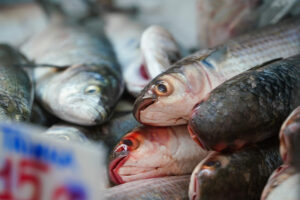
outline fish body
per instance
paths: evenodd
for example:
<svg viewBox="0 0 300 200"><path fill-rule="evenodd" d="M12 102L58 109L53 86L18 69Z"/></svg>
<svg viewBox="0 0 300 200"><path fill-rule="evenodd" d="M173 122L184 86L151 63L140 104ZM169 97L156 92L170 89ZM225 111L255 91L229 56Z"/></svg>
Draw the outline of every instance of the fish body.
<svg viewBox="0 0 300 200"><path fill-rule="evenodd" d="M36 3L30 2L21 2L23 3L16 4L4 5L0 6L0 30L1 28L0 37L0 43L6 43L13 46L18 47L28 40L31 36L43 30L47 26L48 22L47 16L40 7Z"/></svg>
<svg viewBox="0 0 300 200"><path fill-rule="evenodd" d="M3 120L26 121L29 121L31 113L31 109L33 101L33 87L30 79L26 73L21 69L22 65L28 65L29 63L25 57L20 53L16 50L10 46L5 44L0 44L0 119Z"/></svg>
<svg viewBox="0 0 300 200"><path fill-rule="evenodd" d="M203 52L198 52L177 62L169 69L152 80L143 90L135 102L134 113L137 120L144 124L159 126L166 126L184 124L188 122L193 107L199 103L206 100L210 92L225 81L253 67L277 58L286 58L300 53L300 19L293 19L288 21L284 21L275 25L265 27L255 31L230 40L223 45L210 50L209 49Z"/></svg>
<svg viewBox="0 0 300 200"><path fill-rule="evenodd" d="M232 149L238 149L247 144L258 142L270 137L279 132L280 126L292 110L300 105L300 56L298 55L286 59L274 61L268 64L256 67L232 78L213 90L209 95L208 99L194 108L189 123L189 128L191 136L205 148L217 151L221 151L227 148Z"/></svg>
<svg viewBox="0 0 300 200"><path fill-rule="evenodd" d="M250 199L259 199L262 191L270 175L282 162L279 155L278 142L273 140L269 140L241 150L234 152L221 153L215 152L210 153L208 156L197 165L192 174L189 187L189 196L190 200L199 200L197 199L213 200L224 199L224 194L228 200L243 199L247 200Z"/></svg>
<svg viewBox="0 0 300 200"><path fill-rule="evenodd" d="M299 170L300 168L300 161L299 157L300 153L300 146L299 148L300 142L300 106L298 106L288 117L283 124L281 128L279 136L280 140L280 150L281 156L285 163L298 167Z"/></svg>
<svg viewBox="0 0 300 200"><path fill-rule="evenodd" d="M159 178L155 178L144 180L139 180L123 184L109 188L105 192L105 196L107 200L131 200L135 199L144 200L188 200L188 196L187 193L190 175L184 175L182 176L172 176Z"/></svg>
<svg viewBox="0 0 300 200"><path fill-rule="evenodd" d="M295 200L299 199L300 189L299 190L300 178L300 173L293 167L289 165L284 164L275 170L270 177L263 191L261 196L261 200L277 200L284 199Z"/></svg>
<svg viewBox="0 0 300 200"><path fill-rule="evenodd" d="M76 24L60 23L54 23L42 32L34 36L29 42L22 46L22 51L32 60L39 65L44 65L33 70L33 74L36 84L35 88L38 101L50 112L60 118L66 121L82 125L94 125L104 123L110 117L111 113L122 93L124 86L120 69L116 61L113 51L109 42L106 38L103 32L77 26Z"/></svg>
<svg viewBox="0 0 300 200"><path fill-rule="evenodd" d="M178 126L176 127L139 127L126 134L116 146L112 152L111 159L109 166L109 173L111 181L117 184L129 182L142 179L174 175L181 175L190 174L195 166L206 156L208 152L198 147L189 136L186 126Z"/></svg>

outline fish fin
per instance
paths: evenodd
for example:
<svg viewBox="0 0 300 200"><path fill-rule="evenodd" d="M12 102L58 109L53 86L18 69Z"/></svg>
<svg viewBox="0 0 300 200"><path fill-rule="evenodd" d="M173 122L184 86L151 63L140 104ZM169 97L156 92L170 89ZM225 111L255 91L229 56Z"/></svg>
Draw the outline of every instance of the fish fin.
<svg viewBox="0 0 300 200"><path fill-rule="evenodd" d="M256 66L253 66L255 67L248 69L251 70L256 70L257 69L265 66L278 61L283 59L281 56L280 58L276 58L265 62Z"/></svg>

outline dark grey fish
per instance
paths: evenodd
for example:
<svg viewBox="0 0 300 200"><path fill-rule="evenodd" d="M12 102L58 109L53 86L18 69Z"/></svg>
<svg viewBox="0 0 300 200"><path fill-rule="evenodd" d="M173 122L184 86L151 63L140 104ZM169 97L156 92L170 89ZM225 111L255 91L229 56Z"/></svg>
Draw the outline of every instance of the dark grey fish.
<svg viewBox="0 0 300 200"><path fill-rule="evenodd" d="M238 149L246 144L258 142L277 134L278 134L281 125L286 118L293 109L300 105L300 54L283 60L279 60L254 68L239 75L225 82L210 93L208 99L194 108L188 124L191 136L204 148L220 151L227 148L232 149Z"/></svg>
<svg viewBox="0 0 300 200"><path fill-rule="evenodd" d="M155 178L142 180L126 183L116 186L109 188L105 191L105 196L107 200L188 200L188 187L190 175L186 175L184 176L172 176L160 178Z"/></svg>
<svg viewBox="0 0 300 200"><path fill-rule="evenodd" d="M58 118L57 118L49 113L44 109L36 102L33 102L32 109L31 117L30 118L30 122L36 124L44 126L48 126L46 127L53 125L53 124L58 122Z"/></svg>
<svg viewBox="0 0 300 200"><path fill-rule="evenodd" d="M22 70L21 66L28 63L25 57L16 50L9 46L4 44L0 44L0 120L29 121L31 113L31 109L33 100L33 90L31 81L27 74Z"/></svg>
<svg viewBox="0 0 300 200"><path fill-rule="evenodd" d="M296 167L300 170L300 118L300 106L293 111L285 121L282 126L281 129L279 136L280 140L280 150L281 156L285 163L290 164Z"/></svg>
<svg viewBox="0 0 300 200"><path fill-rule="evenodd" d="M239 199L248 200L255 200L259 198L268 178L271 174L282 162L280 158L278 146L278 141L274 140L270 140L257 144L232 153L223 153L213 152L210 154L202 161L198 165L194 170L191 177L191 181L189 187L189 196L190 200L235 200Z"/></svg>
<svg viewBox="0 0 300 200"><path fill-rule="evenodd" d="M61 119L70 122L82 125L94 125L101 124L108 120L113 110L123 91L124 87L120 69L116 60L110 44L101 30L101 26L97 28L97 23L95 29L90 28L69 23L61 22L60 20L50 25L42 32L36 35L27 43L22 47L22 51L31 59L39 65L47 65L51 67L38 67L34 69L33 76L36 83L35 87L37 99L44 108Z"/></svg>

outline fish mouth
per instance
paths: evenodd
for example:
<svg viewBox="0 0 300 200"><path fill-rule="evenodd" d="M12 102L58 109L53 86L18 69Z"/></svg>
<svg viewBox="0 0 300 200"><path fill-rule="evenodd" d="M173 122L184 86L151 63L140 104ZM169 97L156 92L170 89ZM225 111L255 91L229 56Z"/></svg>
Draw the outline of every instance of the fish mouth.
<svg viewBox="0 0 300 200"><path fill-rule="evenodd" d="M140 97L135 101L134 105L133 114L134 112L134 116L138 122L139 120L140 122L140 115L141 111L145 110L147 107L151 105L155 102L156 102L156 98L153 96L148 96L146 97Z"/></svg>
<svg viewBox="0 0 300 200"><path fill-rule="evenodd" d="M116 184L120 184L125 183L121 177L118 173L119 168L125 163L128 158L128 156L126 155L122 156L121 156L113 160L109 165L109 175L112 182Z"/></svg>
<svg viewBox="0 0 300 200"><path fill-rule="evenodd" d="M283 161L285 162L289 162L289 156L287 150L289 147L288 139L284 138L286 137L284 134L283 132L283 134L280 138L280 153Z"/></svg>
<svg viewBox="0 0 300 200"><path fill-rule="evenodd" d="M200 199L199 198L199 197L198 184L199 184L198 181L196 174L193 178L192 176L192 182L191 187L192 187L190 191L189 198L192 200Z"/></svg>
<svg viewBox="0 0 300 200"><path fill-rule="evenodd" d="M187 129L188 127L188 131L192 139L203 149L208 151L210 150L197 135L194 131L190 124L188 124Z"/></svg>

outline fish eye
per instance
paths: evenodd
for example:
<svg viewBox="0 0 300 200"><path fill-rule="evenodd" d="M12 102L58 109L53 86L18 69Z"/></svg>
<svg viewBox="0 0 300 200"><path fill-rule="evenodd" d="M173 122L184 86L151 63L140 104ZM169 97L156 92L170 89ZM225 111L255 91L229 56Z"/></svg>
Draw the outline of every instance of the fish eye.
<svg viewBox="0 0 300 200"><path fill-rule="evenodd" d="M173 89L170 84L166 81L158 81L155 85L154 91L157 95L164 96L169 95L173 90Z"/></svg>
<svg viewBox="0 0 300 200"><path fill-rule="evenodd" d="M99 86L95 85L90 85L85 88L85 93L87 94L91 94L100 93L101 92L101 88Z"/></svg>
<svg viewBox="0 0 300 200"><path fill-rule="evenodd" d="M139 142L138 140L132 137L125 137L127 138L123 138L121 142L123 144L127 146L128 148L128 150L134 150L138 148L140 143Z"/></svg>

